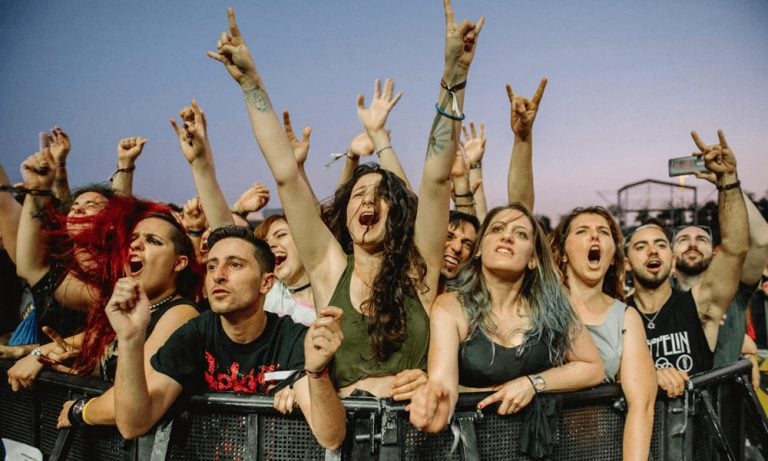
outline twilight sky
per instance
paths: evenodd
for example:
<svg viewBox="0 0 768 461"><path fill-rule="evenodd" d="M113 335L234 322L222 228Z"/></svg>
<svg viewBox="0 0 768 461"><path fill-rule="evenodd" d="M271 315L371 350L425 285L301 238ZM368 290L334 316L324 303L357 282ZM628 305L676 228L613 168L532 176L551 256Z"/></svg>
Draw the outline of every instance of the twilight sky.
<svg viewBox="0 0 768 461"><path fill-rule="evenodd" d="M707 143L717 141L716 129L723 128L736 155L744 188L763 197L768 188L768 1L735 1L529 1L453 0L457 19L487 17L467 87L466 118L485 122L488 141L484 167L486 192L491 206L505 202L506 178L512 139L505 83L509 82L516 92L530 97L542 76L550 77L535 126L536 211L556 219L576 206L614 203L619 187L648 178L667 180L667 158L689 155L695 148L688 132L695 129ZM72 137L73 149L68 162L71 186L107 179L115 167L117 139L142 135L150 140L137 164L133 191L140 196L181 203L195 194L191 174L167 120L194 97L206 112L219 180L230 203L255 180L266 183L274 192L270 207L279 206L274 183L253 139L241 93L221 64L205 56L226 26L226 3L206 1L0 0L0 159L14 182L20 180L19 164L37 149L38 132L59 125ZM404 95L388 119L394 143L412 183L418 184L442 68L444 21L441 1L278 1L232 1L240 26L277 109L290 109L295 130L309 124L314 129L307 171L319 198L330 196L342 164L323 170L331 152L341 152L361 129L356 113L356 95L363 93L370 102L374 79L392 78ZM692 178L686 184L699 185L700 202L714 197L713 188Z"/></svg>

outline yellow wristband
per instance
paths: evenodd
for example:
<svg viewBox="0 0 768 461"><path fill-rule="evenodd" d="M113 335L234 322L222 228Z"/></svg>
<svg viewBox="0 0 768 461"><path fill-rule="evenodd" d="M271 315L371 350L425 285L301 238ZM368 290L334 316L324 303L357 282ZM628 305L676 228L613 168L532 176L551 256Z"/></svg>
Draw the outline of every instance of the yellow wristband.
<svg viewBox="0 0 768 461"><path fill-rule="evenodd" d="M90 401L89 399L83 407L81 414L82 419L85 424L90 425L95 425L87 418L86 413L88 406L96 399L94 398L90 399Z"/></svg>

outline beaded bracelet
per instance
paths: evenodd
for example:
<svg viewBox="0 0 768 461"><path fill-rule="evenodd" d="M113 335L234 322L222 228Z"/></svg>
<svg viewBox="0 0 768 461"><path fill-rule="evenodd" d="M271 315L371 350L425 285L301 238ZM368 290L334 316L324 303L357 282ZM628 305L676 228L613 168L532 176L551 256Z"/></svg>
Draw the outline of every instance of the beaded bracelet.
<svg viewBox="0 0 768 461"><path fill-rule="evenodd" d="M114 180L115 176L120 173L128 173L132 172L136 169L135 165L130 167L124 168L120 168L118 167L112 174L109 179L110 184Z"/></svg>

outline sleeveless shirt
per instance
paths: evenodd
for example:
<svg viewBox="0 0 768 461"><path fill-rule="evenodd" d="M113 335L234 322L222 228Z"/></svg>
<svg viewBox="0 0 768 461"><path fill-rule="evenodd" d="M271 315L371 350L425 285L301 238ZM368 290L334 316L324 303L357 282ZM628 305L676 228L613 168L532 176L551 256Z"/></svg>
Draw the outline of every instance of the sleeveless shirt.
<svg viewBox="0 0 768 461"><path fill-rule="evenodd" d="M653 314L647 315L640 312L645 328L649 348L657 369L673 367L690 375L710 370L713 364L714 353L709 347L698 313L692 291L681 291L673 290L672 294L659 311ZM628 305L635 306L634 297L628 299ZM649 323L653 320L654 328L650 328Z"/></svg>
<svg viewBox="0 0 768 461"><path fill-rule="evenodd" d="M603 323L595 325L585 325L590 333L600 353L605 368L606 380L609 382L615 382L620 366L623 349L623 340L625 311L627 307L623 302L615 299L609 309L608 315Z"/></svg>
<svg viewBox="0 0 768 461"><path fill-rule="evenodd" d="M460 344L459 351L459 384L463 386L480 388L493 386L504 383L521 376L538 373L552 367L547 346L534 337L526 337L525 342L518 346L506 347L492 341L479 327L465 341Z"/></svg>
<svg viewBox="0 0 768 461"><path fill-rule="evenodd" d="M334 358L333 375L335 384L339 387L344 387L366 377L394 375L406 369L426 369L427 353L429 342L429 318L419 299L407 294L404 300L405 321L407 336L399 351L392 354L386 361L378 363L374 360L371 342L369 338L367 317L354 308L350 296L350 287L354 264L353 257L349 255L347 266L338 283L328 304L343 309L342 328L344 339Z"/></svg>

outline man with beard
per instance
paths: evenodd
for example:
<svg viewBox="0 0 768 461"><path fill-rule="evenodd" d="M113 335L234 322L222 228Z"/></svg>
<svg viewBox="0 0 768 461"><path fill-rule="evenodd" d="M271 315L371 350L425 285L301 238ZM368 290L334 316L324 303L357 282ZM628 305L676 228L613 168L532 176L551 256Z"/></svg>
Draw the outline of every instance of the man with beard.
<svg viewBox="0 0 768 461"><path fill-rule="evenodd" d="M749 246L746 258L742 267L737 292L731 303L724 323L720 326L714 358L714 368L718 368L734 362L747 350L742 349L743 344L751 346L750 351L756 348L751 340L746 338L746 310L749 300L756 288L768 255L768 224L759 211L748 197L744 196L749 226ZM705 272L709 268L713 255L713 242L709 228L693 225L678 229L673 239L672 249L675 260L675 274L672 280L673 287L680 290L689 290L701 282Z"/></svg>
<svg viewBox="0 0 768 461"><path fill-rule="evenodd" d="M722 238L721 248L712 259L698 284L688 291L673 290L670 280L673 256L669 240L663 229L657 223L640 226L626 241L627 269L631 270L635 283L635 293L626 301L639 311L643 320L650 350L655 362L659 385L671 397L682 395L688 375L711 370L720 321L729 306L738 286L739 275L748 246L747 215L736 171L736 160L722 132L718 130L719 144L706 146L693 131L692 137L701 152L708 170L715 174L718 193L718 214Z"/></svg>

